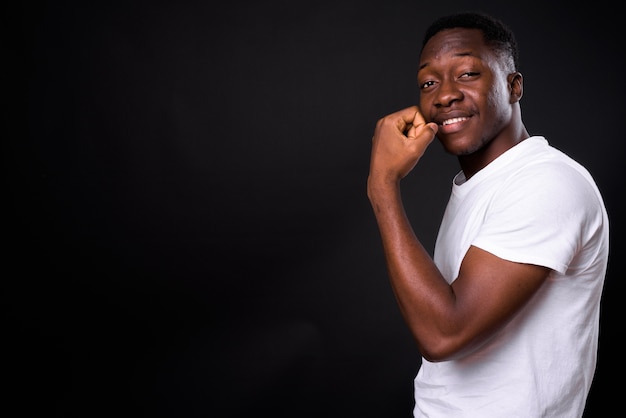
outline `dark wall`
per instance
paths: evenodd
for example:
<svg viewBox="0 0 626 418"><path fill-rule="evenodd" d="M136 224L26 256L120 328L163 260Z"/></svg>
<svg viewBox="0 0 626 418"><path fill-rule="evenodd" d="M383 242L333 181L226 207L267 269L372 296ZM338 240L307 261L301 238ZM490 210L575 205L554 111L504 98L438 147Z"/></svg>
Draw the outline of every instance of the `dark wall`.
<svg viewBox="0 0 626 418"><path fill-rule="evenodd" d="M560 7L542 3L388 1L375 3L356 1L243 2L163 1L29 2L20 14L25 44L19 56L27 82L21 105L28 119L19 136L5 139L5 205L9 210L5 274L12 387L24 410L43 406L51 417L242 417L264 412L274 417L410 417L412 406L412 380L419 364L419 355L403 323L388 283L377 231L365 192L371 134L377 118L416 102L416 56L424 27L439 14L477 8L504 18L518 34L525 85L522 109L529 132L541 135L588 167L603 192L612 222L612 257L604 298L598 369L588 406L589 418L621 401L608 395L609 381L624 376L617 344L622 315L618 299L624 290L615 263L623 253L623 203L617 200L624 184L617 165L624 157L624 62L615 10L595 1L593 14L587 5ZM435 143L404 185L407 208L426 247L431 249L457 163Z"/></svg>

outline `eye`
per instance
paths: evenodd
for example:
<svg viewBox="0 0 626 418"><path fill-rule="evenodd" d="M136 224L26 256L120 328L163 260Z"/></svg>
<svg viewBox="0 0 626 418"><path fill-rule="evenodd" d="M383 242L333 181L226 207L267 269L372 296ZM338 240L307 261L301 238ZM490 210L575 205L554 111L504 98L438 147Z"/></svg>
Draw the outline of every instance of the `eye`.
<svg viewBox="0 0 626 418"><path fill-rule="evenodd" d="M460 78L470 78L478 76L480 74L477 72L466 72L462 74L461 74Z"/></svg>
<svg viewBox="0 0 626 418"><path fill-rule="evenodd" d="M433 81L427 81L425 82L420 84L419 87L422 90L427 88L430 87L436 83Z"/></svg>

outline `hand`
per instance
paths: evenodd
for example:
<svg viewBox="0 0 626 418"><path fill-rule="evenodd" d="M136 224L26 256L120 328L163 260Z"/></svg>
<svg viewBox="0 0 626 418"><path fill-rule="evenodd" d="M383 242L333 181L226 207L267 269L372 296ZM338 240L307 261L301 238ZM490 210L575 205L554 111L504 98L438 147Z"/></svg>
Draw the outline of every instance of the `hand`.
<svg viewBox="0 0 626 418"><path fill-rule="evenodd" d="M372 147L370 167L370 180L374 179L378 180L396 182L405 177L415 166L436 134L438 129L436 123L426 123L417 106L412 106L384 117L377 122L372 142Z"/></svg>

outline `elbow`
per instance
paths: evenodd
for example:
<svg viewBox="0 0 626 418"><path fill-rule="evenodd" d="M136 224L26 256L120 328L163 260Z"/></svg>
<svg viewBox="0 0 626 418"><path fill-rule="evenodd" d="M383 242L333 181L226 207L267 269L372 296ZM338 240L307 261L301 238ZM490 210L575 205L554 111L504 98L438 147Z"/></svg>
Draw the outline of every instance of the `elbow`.
<svg viewBox="0 0 626 418"><path fill-rule="evenodd" d="M453 353L447 350L444 350L429 348L422 346L418 346L421 356L426 360L430 362L438 362L450 360L454 358Z"/></svg>
<svg viewBox="0 0 626 418"><path fill-rule="evenodd" d="M418 349L423 358L430 362L438 362L452 360L459 358L467 352L467 347L458 340L453 338L438 336L436 338L432 338L428 340L418 340L417 343Z"/></svg>

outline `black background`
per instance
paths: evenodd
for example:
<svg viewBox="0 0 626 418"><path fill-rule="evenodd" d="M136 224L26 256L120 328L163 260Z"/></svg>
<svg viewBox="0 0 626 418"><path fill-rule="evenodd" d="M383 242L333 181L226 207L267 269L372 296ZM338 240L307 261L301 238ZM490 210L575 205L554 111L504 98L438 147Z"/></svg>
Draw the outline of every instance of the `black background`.
<svg viewBox="0 0 626 418"><path fill-rule="evenodd" d="M603 298L599 361L585 416L600 416L600 410L621 408L622 398L609 395L610 382L624 375L619 346L624 288L615 265L623 254L623 177L617 170L624 157L624 58L617 10L596 1L591 5L509 2L325 1L208 2L160 1L23 2L21 10L8 17L21 23L19 61L27 81L16 106L27 114L22 136L6 135L4 156L7 223L3 304L7 308L9 396L24 414L42 407L50 417L245 417L263 413L276 417L410 417L412 408L412 380L419 365L419 355L399 314L388 283L377 230L365 192L371 137L377 118L417 102L415 77L419 46L426 25L441 14L470 9L488 11L508 22L518 35L525 86L522 108L527 128L583 163L591 172L604 195L612 223L611 260ZM410 216L426 247L431 249L457 164L435 141L402 188Z"/></svg>

